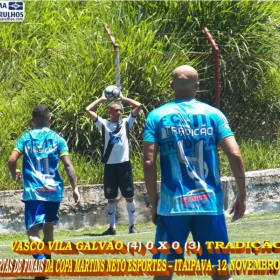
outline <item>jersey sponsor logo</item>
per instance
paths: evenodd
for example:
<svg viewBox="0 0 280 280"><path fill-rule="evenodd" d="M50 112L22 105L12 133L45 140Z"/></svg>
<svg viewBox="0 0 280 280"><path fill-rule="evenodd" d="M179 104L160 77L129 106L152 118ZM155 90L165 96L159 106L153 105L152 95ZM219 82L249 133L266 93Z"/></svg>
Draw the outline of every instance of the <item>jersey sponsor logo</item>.
<svg viewBox="0 0 280 280"><path fill-rule="evenodd" d="M44 187L40 187L35 190L41 195L39 196L49 196L56 192L57 190L57 188L55 187L50 187L42 186Z"/></svg>
<svg viewBox="0 0 280 280"><path fill-rule="evenodd" d="M188 209L193 210L194 208L198 208L202 206L207 204L210 200L212 195L216 196L215 195L214 191L208 189L202 188L197 188L199 189L192 190L182 196L178 196L173 199L173 203L174 205L178 203L181 205L183 205Z"/></svg>
<svg viewBox="0 0 280 280"><path fill-rule="evenodd" d="M117 144L122 142L121 136L115 136L114 132L111 132L109 133L110 139L111 144Z"/></svg>

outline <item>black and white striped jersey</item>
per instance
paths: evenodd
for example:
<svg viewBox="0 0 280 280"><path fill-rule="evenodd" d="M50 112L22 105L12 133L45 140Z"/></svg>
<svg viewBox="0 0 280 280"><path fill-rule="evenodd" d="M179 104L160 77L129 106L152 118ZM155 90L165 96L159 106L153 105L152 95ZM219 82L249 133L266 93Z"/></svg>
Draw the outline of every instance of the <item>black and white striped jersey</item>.
<svg viewBox="0 0 280 280"><path fill-rule="evenodd" d="M95 121L95 125L99 128L102 134L103 146L104 147L103 152L102 162L105 164L114 164L129 161L129 131L137 117L133 117L131 112L128 117L121 119L118 123L114 123L98 116L97 120Z"/></svg>

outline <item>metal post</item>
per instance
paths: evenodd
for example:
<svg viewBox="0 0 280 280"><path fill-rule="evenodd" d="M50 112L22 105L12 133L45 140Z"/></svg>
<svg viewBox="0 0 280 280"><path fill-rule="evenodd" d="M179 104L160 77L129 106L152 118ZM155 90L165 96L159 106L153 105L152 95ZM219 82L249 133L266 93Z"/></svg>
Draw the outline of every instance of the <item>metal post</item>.
<svg viewBox="0 0 280 280"><path fill-rule="evenodd" d="M220 76L219 57L219 51L218 47L214 41L208 29L204 27L203 31L208 39L212 47L213 47L215 59L215 106L220 109Z"/></svg>
<svg viewBox="0 0 280 280"><path fill-rule="evenodd" d="M203 30L211 45L214 51L215 61L215 107L219 109L220 109L220 76L219 57L219 51L218 47L214 41L208 29L206 28L203 29ZM218 153L218 158L220 164L220 146L218 145L217 149ZM220 173L221 173L220 167L219 169Z"/></svg>
<svg viewBox="0 0 280 280"><path fill-rule="evenodd" d="M114 61L116 77L116 86L121 89L120 71L119 68L120 61L119 60L119 46L116 41L114 37L107 24L104 24L104 27L108 35L109 36L114 48Z"/></svg>

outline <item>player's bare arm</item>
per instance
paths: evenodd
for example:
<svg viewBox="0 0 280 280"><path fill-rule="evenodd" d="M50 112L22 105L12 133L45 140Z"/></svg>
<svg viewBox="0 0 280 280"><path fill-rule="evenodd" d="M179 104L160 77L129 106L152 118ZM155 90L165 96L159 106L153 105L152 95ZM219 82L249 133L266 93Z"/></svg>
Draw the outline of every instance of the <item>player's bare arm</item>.
<svg viewBox="0 0 280 280"><path fill-rule="evenodd" d="M246 210L246 198L247 196L245 178L245 170L243 160L238 146L234 137L229 137L221 141L220 145L223 150L227 156L229 161L232 172L236 182L237 188L237 196L233 203L229 212L230 214L234 213L233 214L232 222L243 217Z"/></svg>
<svg viewBox="0 0 280 280"><path fill-rule="evenodd" d="M98 116L95 111L97 106L101 103L106 102L108 102L108 100L105 96L104 92L102 92L102 96L101 97L94 101L85 108L87 114L91 119L91 120L95 121L96 120Z"/></svg>
<svg viewBox="0 0 280 280"><path fill-rule="evenodd" d="M156 224L157 212L158 196L157 187L157 170L156 163L158 147L156 144L148 142L144 142L143 145L143 166L145 182L152 209L152 221L155 225Z"/></svg>
<svg viewBox="0 0 280 280"><path fill-rule="evenodd" d="M129 98L123 96L121 92L119 99L118 97L117 101L121 101L126 103L132 106L133 107L132 114L135 118L138 115L143 105L139 102Z"/></svg>
<svg viewBox="0 0 280 280"><path fill-rule="evenodd" d="M8 161L8 167L14 181L19 181L21 177L21 171L15 167L17 167L17 162L19 158L20 158L22 154L19 152L15 150L13 150L11 155Z"/></svg>
<svg viewBox="0 0 280 280"><path fill-rule="evenodd" d="M65 155L61 157L62 162L63 162L66 174L70 183L72 187L73 193L73 197L76 204L78 204L80 201L80 195L78 190L76 173L75 172L74 168L69 156L67 155Z"/></svg>

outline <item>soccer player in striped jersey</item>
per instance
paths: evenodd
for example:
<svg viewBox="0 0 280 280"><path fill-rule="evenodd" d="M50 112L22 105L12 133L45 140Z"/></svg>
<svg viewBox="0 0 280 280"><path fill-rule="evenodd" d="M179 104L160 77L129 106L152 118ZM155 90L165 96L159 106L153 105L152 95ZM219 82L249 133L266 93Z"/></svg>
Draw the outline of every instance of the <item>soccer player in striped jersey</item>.
<svg viewBox="0 0 280 280"><path fill-rule="evenodd" d="M107 207L109 224L109 228L102 235L115 235L116 233L115 225L116 207L116 199L118 195L118 189L120 189L122 196L126 199L129 222L129 233L136 233L138 232L134 225L135 221L135 211L134 190L132 169L129 157L129 131L142 107L141 103L132 99L125 97L121 93L119 98L108 106L108 113L110 120L107 120L98 116L94 110L96 109L97 105L103 102L108 102L108 100L103 92L101 97L86 107L86 112L91 119L100 130L102 134L103 146L104 147L103 151L102 162L104 165L104 195L108 202ZM132 110L128 117L122 118L123 109L122 108L121 102L127 103L128 105L132 106Z"/></svg>

